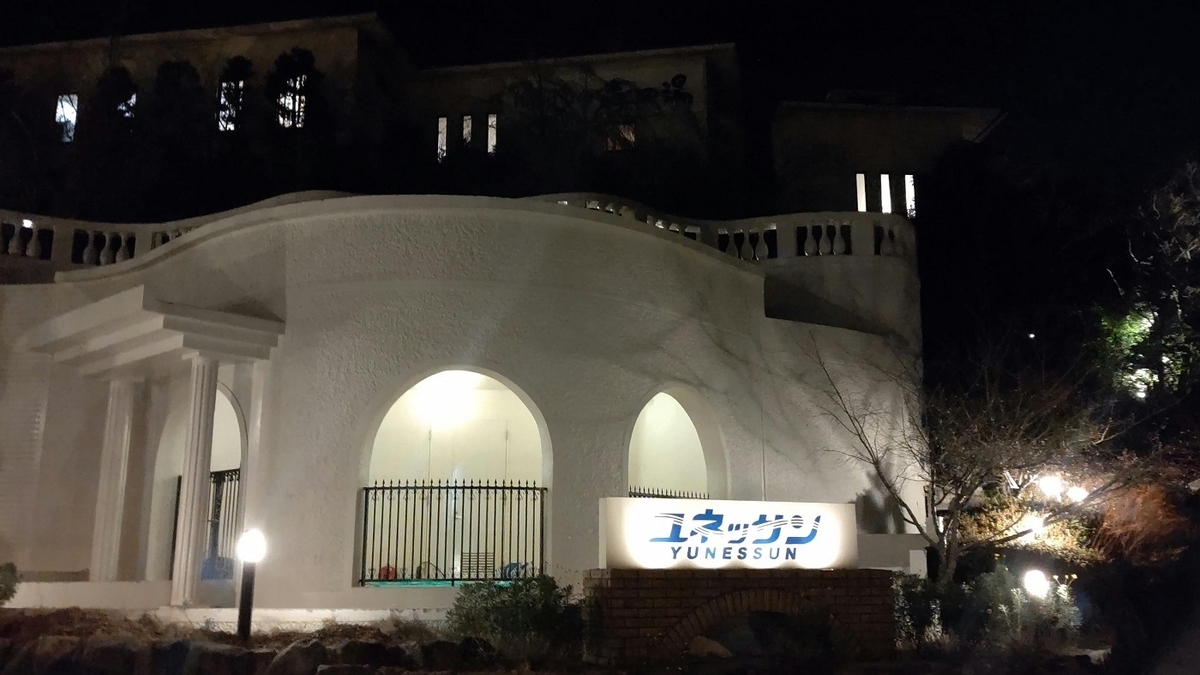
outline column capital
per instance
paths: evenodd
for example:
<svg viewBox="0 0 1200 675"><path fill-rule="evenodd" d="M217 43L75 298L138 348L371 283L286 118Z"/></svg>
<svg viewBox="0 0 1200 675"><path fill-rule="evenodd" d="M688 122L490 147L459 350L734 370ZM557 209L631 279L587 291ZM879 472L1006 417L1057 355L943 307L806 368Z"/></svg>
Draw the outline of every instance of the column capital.
<svg viewBox="0 0 1200 675"><path fill-rule="evenodd" d="M202 365L221 365L222 359L219 355L209 352L193 350L184 352L183 359L192 363L198 363Z"/></svg>

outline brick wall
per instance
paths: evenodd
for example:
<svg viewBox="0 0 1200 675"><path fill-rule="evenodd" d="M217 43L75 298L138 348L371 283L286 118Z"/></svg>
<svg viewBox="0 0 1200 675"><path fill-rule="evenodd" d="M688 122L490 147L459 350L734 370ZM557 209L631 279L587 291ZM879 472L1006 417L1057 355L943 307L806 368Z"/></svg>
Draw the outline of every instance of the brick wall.
<svg viewBox="0 0 1200 675"><path fill-rule="evenodd" d="M896 645L893 612L892 572L882 570L593 570L587 572L584 581L585 596L594 604L597 630L586 651L590 661L614 665L677 659L685 653L691 640L726 618L750 612L775 612L794 615L828 615L834 637L845 641L856 656L874 658L888 655Z"/></svg>

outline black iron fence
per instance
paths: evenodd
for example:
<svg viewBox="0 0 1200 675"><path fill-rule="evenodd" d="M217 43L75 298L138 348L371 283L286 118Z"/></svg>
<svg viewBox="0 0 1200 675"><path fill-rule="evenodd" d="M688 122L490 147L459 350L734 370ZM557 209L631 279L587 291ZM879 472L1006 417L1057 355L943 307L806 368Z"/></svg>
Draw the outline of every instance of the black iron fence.
<svg viewBox="0 0 1200 675"><path fill-rule="evenodd" d="M546 489L531 483L485 482L411 482L379 483L363 489L360 584L407 581L499 581L544 573L544 533Z"/></svg>
<svg viewBox="0 0 1200 675"><path fill-rule="evenodd" d="M677 490L672 490L657 488L630 486L628 496L639 498L668 498L691 499L709 499L708 492L696 492Z"/></svg>
<svg viewBox="0 0 1200 675"><path fill-rule="evenodd" d="M235 548L238 534L237 519L240 490L240 469L210 472L210 482L205 550L205 558L201 572L204 579L233 579ZM178 476L176 482L174 529L172 534L170 560L170 569L173 569L174 555L178 526L182 476Z"/></svg>

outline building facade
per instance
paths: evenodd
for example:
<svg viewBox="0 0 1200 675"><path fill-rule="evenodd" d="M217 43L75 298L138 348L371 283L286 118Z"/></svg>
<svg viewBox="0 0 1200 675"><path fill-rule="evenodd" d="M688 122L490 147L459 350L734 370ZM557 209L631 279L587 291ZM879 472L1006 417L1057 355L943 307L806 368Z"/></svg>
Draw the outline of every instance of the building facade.
<svg viewBox="0 0 1200 675"><path fill-rule="evenodd" d="M58 273L53 283L3 286L0 469L0 558L13 559L27 575L17 604L226 605L232 602L231 537L249 526L266 532L271 552L259 571L259 604L270 607L446 607L459 580L500 579L541 570L576 584L598 561L598 499L633 494L680 494L745 500L857 502L862 565L907 569L921 544L906 531L865 467L847 458L850 439L830 410L829 383L886 414L879 433L901 434L907 421L903 361L916 358L918 302L870 289L916 288L915 241L905 218L880 214L806 214L727 222L679 220L637 204L598 195L563 195L519 200L473 197L366 197L306 192L186 224L128 226L107 236L161 242L133 255ZM791 271L826 280L810 293L812 317L772 318L770 278ZM869 312L875 331L844 327L816 316L850 316L858 308L899 302L905 307ZM910 500L922 504L920 482L912 481ZM874 277L875 285L845 283L851 276Z"/></svg>

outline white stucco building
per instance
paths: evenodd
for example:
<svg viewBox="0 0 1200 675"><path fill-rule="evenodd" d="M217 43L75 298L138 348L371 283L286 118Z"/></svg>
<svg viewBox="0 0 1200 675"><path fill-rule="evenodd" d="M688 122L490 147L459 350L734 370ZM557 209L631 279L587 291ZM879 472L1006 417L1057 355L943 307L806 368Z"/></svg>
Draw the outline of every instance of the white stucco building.
<svg viewBox="0 0 1200 675"><path fill-rule="evenodd" d="M262 528L271 549L258 574L257 606L284 608L437 608L451 602L457 580L546 571L572 584L597 563L597 500L637 492L688 492L729 499L858 503L862 566L909 568L921 543L898 524L864 467L845 458L849 439L828 413L826 373L883 412L880 434L905 423L900 385L885 374L920 351L914 232L903 216L878 213L818 213L728 222L683 221L610 197L568 194L524 199L303 193L188 222L117 227L1 212L5 256L58 266L54 283L0 286L0 560L12 559L27 576L16 604L135 607L227 605L232 602L228 541L245 527ZM99 250L85 265L70 264L72 248ZM922 485L911 482L912 504L922 504Z"/></svg>

